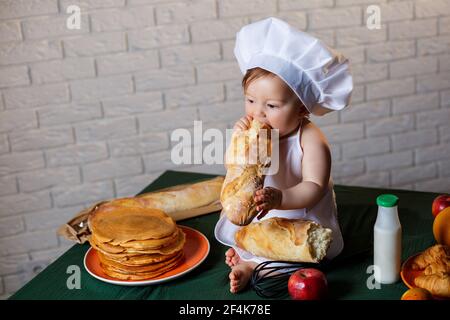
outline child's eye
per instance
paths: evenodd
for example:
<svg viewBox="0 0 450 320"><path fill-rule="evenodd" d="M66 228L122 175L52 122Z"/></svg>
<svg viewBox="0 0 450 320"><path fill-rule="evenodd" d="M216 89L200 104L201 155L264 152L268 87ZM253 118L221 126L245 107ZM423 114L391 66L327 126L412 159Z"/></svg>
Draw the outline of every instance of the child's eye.
<svg viewBox="0 0 450 320"><path fill-rule="evenodd" d="M250 103L253 103L253 100L249 99L246 100Z"/></svg>
<svg viewBox="0 0 450 320"><path fill-rule="evenodd" d="M276 105L268 104L269 108L277 108L277 106Z"/></svg>

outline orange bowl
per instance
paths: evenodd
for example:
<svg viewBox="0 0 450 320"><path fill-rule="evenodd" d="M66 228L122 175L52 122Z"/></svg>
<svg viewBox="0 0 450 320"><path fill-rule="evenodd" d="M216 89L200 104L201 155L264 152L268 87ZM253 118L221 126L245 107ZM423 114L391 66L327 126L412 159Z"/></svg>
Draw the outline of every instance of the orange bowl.
<svg viewBox="0 0 450 320"><path fill-rule="evenodd" d="M417 288L417 287L414 282L414 279L419 276L423 273L423 270L413 270L411 266L413 261L415 257L416 257L421 254L419 253L416 254L408 258L402 265L400 275L405 285L410 289Z"/></svg>

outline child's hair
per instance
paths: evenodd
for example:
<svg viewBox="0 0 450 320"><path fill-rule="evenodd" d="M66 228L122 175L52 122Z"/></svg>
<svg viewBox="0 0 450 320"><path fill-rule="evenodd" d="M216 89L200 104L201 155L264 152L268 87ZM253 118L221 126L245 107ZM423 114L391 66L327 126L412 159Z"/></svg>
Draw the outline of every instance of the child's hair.
<svg viewBox="0 0 450 320"><path fill-rule="evenodd" d="M264 69L258 67L254 67L256 68L248 69L242 80L242 85L244 92L245 93L249 85L252 81L262 77L269 76L273 77L277 75L273 73ZM304 117L309 118L309 112L304 105L300 100L295 94L296 93L292 92L295 96L297 100L299 108L301 108L301 116Z"/></svg>

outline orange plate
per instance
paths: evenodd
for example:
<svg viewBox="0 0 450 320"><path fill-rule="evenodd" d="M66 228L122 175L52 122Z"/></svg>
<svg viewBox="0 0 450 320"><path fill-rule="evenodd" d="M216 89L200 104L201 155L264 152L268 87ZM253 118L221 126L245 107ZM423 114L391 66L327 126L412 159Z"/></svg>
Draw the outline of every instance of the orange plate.
<svg viewBox="0 0 450 320"><path fill-rule="evenodd" d="M408 288L415 288L417 287L414 282L414 279L422 274L423 274L423 270L413 270L411 267L413 261L415 257L419 255L420 253L414 255L409 257L402 265L401 271L400 274L403 281Z"/></svg>
<svg viewBox="0 0 450 320"><path fill-rule="evenodd" d="M413 270L411 267L413 261L415 257L422 253L418 253L408 258L402 265L400 274L403 281L408 288L415 288L417 287L414 282L415 278L423 274L424 270ZM444 297L433 296L434 299L440 300L445 299Z"/></svg>
<svg viewBox="0 0 450 320"><path fill-rule="evenodd" d="M87 271L94 277L102 281L114 284L128 286L134 286L155 284L175 279L191 271L201 264L206 258L210 250L210 245L208 239L200 232L194 229L184 226L178 226L183 230L186 235L186 241L184 247L184 256L177 267L157 277L146 280L132 281L134 280L122 280L113 278L105 274L100 265L100 262L96 250L91 247L85 254L84 265Z"/></svg>

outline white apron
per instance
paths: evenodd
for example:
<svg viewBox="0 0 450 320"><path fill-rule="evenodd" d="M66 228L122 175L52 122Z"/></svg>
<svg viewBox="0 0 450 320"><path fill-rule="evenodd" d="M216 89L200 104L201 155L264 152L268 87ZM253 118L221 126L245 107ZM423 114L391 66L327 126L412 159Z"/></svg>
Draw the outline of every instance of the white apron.
<svg viewBox="0 0 450 320"><path fill-rule="evenodd" d="M327 253L326 258L330 260L337 256L342 250L344 246L343 240L337 217L337 209L333 187L333 183L331 175L328 190L324 196L314 207L309 210L304 208L291 210L270 210L260 221L273 217L283 217L293 219L303 219L312 220L332 230L332 241L329 249ZM264 186L270 186L279 189L286 189L298 184L302 181L302 163L303 153L300 142L302 125L300 125L296 135L294 135L280 139L279 146L279 151L280 163L278 172L274 175L269 175L265 177ZM252 255L251 253L237 247L234 238L235 233L240 227L233 224L222 214L215 228L215 236L218 241L226 245L234 248L242 260L260 263L269 260L265 258ZM252 222L258 222L256 216Z"/></svg>

